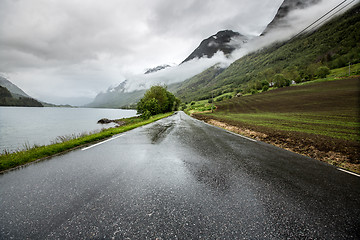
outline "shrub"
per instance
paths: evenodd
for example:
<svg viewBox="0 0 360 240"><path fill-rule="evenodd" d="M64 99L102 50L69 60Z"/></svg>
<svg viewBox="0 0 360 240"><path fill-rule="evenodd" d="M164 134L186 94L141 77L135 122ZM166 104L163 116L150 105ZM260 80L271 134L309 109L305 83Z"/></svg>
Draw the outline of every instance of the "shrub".
<svg viewBox="0 0 360 240"><path fill-rule="evenodd" d="M264 85L262 89L262 92L264 92L268 91L269 87L268 85Z"/></svg>
<svg viewBox="0 0 360 240"><path fill-rule="evenodd" d="M276 74L274 77L274 87L276 87L280 88L285 86L289 86L291 82L291 81L285 78L283 74Z"/></svg>
<svg viewBox="0 0 360 240"><path fill-rule="evenodd" d="M325 66L322 66L318 68L316 72L316 75L320 78L326 78L326 76L330 74L330 70L329 68Z"/></svg>
<svg viewBox="0 0 360 240"><path fill-rule="evenodd" d="M223 100L223 99L222 95L221 97L216 98L216 100L214 101L219 102Z"/></svg>
<svg viewBox="0 0 360 240"><path fill-rule="evenodd" d="M152 115L157 115L155 114L170 112L177 109L178 108L180 104L180 100L176 98L173 94L166 90L166 87L160 86L152 86L144 95L144 97L138 102L137 106L137 110L138 114L144 114L147 110Z"/></svg>
<svg viewBox="0 0 360 240"><path fill-rule="evenodd" d="M152 115L150 111L149 110L145 110L143 114L141 116L142 119L145 120L149 119L151 116Z"/></svg>

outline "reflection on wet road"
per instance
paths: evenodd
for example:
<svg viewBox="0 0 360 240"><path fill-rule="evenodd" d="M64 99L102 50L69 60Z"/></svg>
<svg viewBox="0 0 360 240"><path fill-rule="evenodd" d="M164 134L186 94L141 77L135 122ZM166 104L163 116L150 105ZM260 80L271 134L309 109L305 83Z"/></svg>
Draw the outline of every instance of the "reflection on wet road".
<svg viewBox="0 0 360 240"><path fill-rule="evenodd" d="M360 178L339 171L335 168L320 162L259 142L255 142L202 123L180 112L171 117L129 132L113 140L83 151L78 150L0 176L0 239L88 239L92 238L119 239L298 239L318 238L329 239L355 239L360 237Z"/></svg>

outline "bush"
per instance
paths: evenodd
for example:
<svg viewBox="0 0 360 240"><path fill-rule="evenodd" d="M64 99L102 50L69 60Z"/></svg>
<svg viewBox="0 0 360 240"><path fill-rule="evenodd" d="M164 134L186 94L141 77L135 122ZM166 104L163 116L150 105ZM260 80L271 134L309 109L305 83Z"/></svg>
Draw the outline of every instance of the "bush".
<svg viewBox="0 0 360 240"><path fill-rule="evenodd" d="M320 67L319 67L316 72L316 75L320 78L326 78L326 76L330 74L330 69L328 67L324 66Z"/></svg>
<svg viewBox="0 0 360 240"><path fill-rule="evenodd" d="M142 119L145 120L149 119L151 116L152 115L150 111L146 110L145 110L143 114L141 116Z"/></svg>
<svg viewBox="0 0 360 240"><path fill-rule="evenodd" d="M151 99L150 99L143 103L143 107L144 109L143 113L148 112L150 112L151 115L155 115L160 113L161 112L161 108L159 104L157 99L153 98Z"/></svg>
<svg viewBox="0 0 360 240"><path fill-rule="evenodd" d="M150 112L151 115L157 115L155 114L170 112L177 109L178 108L180 104L180 100L176 98L173 94L166 90L166 87L160 86L152 86L144 95L144 97L138 102L137 106L137 110L138 114L145 114L143 113L149 114L146 111Z"/></svg>
<svg viewBox="0 0 360 240"><path fill-rule="evenodd" d="M286 86L290 86L291 81L285 78L283 74L276 74L274 77L274 87L276 87L280 88Z"/></svg>
<svg viewBox="0 0 360 240"><path fill-rule="evenodd" d="M262 89L262 92L264 92L268 91L269 87L268 85L264 85Z"/></svg>
<svg viewBox="0 0 360 240"><path fill-rule="evenodd" d="M216 100L214 101L219 102L223 100L223 99L222 95L221 97L216 98Z"/></svg>

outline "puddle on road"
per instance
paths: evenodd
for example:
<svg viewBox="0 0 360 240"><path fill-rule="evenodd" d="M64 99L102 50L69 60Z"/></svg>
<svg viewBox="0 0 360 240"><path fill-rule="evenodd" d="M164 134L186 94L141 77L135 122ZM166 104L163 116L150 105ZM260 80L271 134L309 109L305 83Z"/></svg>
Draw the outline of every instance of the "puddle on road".
<svg viewBox="0 0 360 240"><path fill-rule="evenodd" d="M162 142L171 131L174 128L175 124L174 122L166 122L168 123L155 124L153 127L149 128L147 134L149 135L152 144L157 144L161 142Z"/></svg>

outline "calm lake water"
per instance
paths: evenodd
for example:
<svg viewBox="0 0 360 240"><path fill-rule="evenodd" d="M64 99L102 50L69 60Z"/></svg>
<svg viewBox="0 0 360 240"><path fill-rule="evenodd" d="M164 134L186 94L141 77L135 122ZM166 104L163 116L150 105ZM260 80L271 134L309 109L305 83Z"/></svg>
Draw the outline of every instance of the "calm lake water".
<svg viewBox="0 0 360 240"><path fill-rule="evenodd" d="M7 150L12 151L25 148L25 144L32 146L35 144L41 145L45 145L49 144L59 136L66 136L76 134L86 133L114 126L114 124L97 124L97 121L102 118L117 119L131 117L136 115L136 110L108 109L82 108L50 108L46 107L42 108L22 107L0 107L0 152Z"/></svg>

